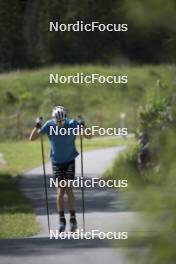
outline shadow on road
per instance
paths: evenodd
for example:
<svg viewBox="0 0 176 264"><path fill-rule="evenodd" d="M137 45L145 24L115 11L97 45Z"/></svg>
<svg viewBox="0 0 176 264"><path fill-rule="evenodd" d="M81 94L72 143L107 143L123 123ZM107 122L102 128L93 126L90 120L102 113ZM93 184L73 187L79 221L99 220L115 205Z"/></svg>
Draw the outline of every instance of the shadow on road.
<svg viewBox="0 0 176 264"><path fill-rule="evenodd" d="M113 189L96 187L97 188L85 188L85 202L86 212L90 213L97 212L121 212L129 210L126 200L120 198L120 191L118 192ZM26 177L22 178L21 185L22 189L27 197L32 201L35 211L37 215L45 215L46 213L45 196L43 179L43 175L29 175ZM56 205L56 191L55 187L48 187L48 191L49 203L50 214L54 214L57 212ZM81 188L75 188L76 201L77 209L77 213L82 212L82 199ZM96 177L96 175L86 175L85 179ZM49 180L50 176L48 174L47 179L47 186L49 186ZM66 200L66 194L65 197Z"/></svg>
<svg viewBox="0 0 176 264"><path fill-rule="evenodd" d="M25 255L26 256L30 255L34 256L41 255L52 255L56 253L58 254L60 250L61 251L69 249L70 250L73 250L77 248L81 249L102 248L109 248L113 247L111 243L105 240L96 239L86 240L87 239L77 240L69 239L63 240L54 240L56 239L51 240L48 238L25 238L23 239L6 239L0 240L0 255L6 255L21 256ZM71 251L70 252L71 255Z"/></svg>

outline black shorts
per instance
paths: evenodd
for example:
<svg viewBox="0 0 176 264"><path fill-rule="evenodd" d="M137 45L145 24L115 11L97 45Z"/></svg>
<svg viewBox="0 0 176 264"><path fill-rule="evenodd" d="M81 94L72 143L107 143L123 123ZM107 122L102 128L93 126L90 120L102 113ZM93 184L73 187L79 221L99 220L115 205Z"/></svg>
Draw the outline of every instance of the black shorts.
<svg viewBox="0 0 176 264"><path fill-rule="evenodd" d="M75 160L72 161L67 163L60 164L52 163L53 175L55 179L58 179L58 181L65 180L74 180L75 176Z"/></svg>

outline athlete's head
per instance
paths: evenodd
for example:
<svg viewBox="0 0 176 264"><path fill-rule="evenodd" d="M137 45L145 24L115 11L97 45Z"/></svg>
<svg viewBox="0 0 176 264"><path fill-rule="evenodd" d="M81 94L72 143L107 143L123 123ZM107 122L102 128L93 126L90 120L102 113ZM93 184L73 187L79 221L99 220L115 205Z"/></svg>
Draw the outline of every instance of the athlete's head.
<svg viewBox="0 0 176 264"><path fill-rule="evenodd" d="M66 109L62 106L58 106L54 107L54 108L52 112L52 116L56 121L59 125L64 125L64 124L66 117Z"/></svg>

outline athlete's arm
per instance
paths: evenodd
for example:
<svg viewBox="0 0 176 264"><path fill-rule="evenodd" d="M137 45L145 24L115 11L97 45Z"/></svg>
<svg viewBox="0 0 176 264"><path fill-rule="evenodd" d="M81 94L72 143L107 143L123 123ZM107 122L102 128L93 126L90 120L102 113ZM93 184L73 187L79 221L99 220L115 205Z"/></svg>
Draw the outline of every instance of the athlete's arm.
<svg viewBox="0 0 176 264"><path fill-rule="evenodd" d="M42 117L37 117L35 124L35 126L31 132L29 139L31 141L32 141L36 140L39 136L41 127L42 127Z"/></svg>
<svg viewBox="0 0 176 264"><path fill-rule="evenodd" d="M32 141L36 140L39 136L39 132L38 128L35 127L31 132L29 139L31 141Z"/></svg>

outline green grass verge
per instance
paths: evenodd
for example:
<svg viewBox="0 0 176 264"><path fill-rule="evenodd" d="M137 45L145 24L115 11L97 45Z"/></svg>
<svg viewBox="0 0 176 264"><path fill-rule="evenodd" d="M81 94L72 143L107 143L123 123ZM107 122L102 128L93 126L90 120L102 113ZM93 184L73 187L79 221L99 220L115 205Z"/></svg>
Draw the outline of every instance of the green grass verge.
<svg viewBox="0 0 176 264"><path fill-rule="evenodd" d="M6 164L0 166L0 171L1 171L15 175L21 174L23 172L40 165L41 163L41 151L40 140L35 141L31 142L27 140L21 141L9 141L0 143L0 151L4 156L5 161L6 160ZM84 138L84 151L87 151L100 148L112 147L114 146L130 144L133 140L133 138L124 139L112 137L106 138L94 138L90 140ZM44 140L44 144L46 161L49 160L49 153L50 148L48 140ZM79 152L80 145L79 137L76 142L77 147Z"/></svg>
<svg viewBox="0 0 176 264"><path fill-rule="evenodd" d="M141 181L142 178L137 167L137 154L139 146L138 145L136 139L133 139L133 141L131 141L131 144L128 144L127 148L117 156L112 165L110 168L109 167L103 176L107 179L111 179L116 180L118 179L123 180L127 180L128 184L128 188L121 188L122 194L126 195L126 193L133 192L131 193L135 192L135 196L139 198L143 189L145 186L145 182ZM131 199L128 200L129 206L135 201Z"/></svg>
<svg viewBox="0 0 176 264"><path fill-rule="evenodd" d="M19 189L18 182L18 178L7 174L0 173L0 238L17 238L22 237L31 236L35 234L39 231L39 226L37 222L33 213L32 207L28 200L27 200Z"/></svg>

